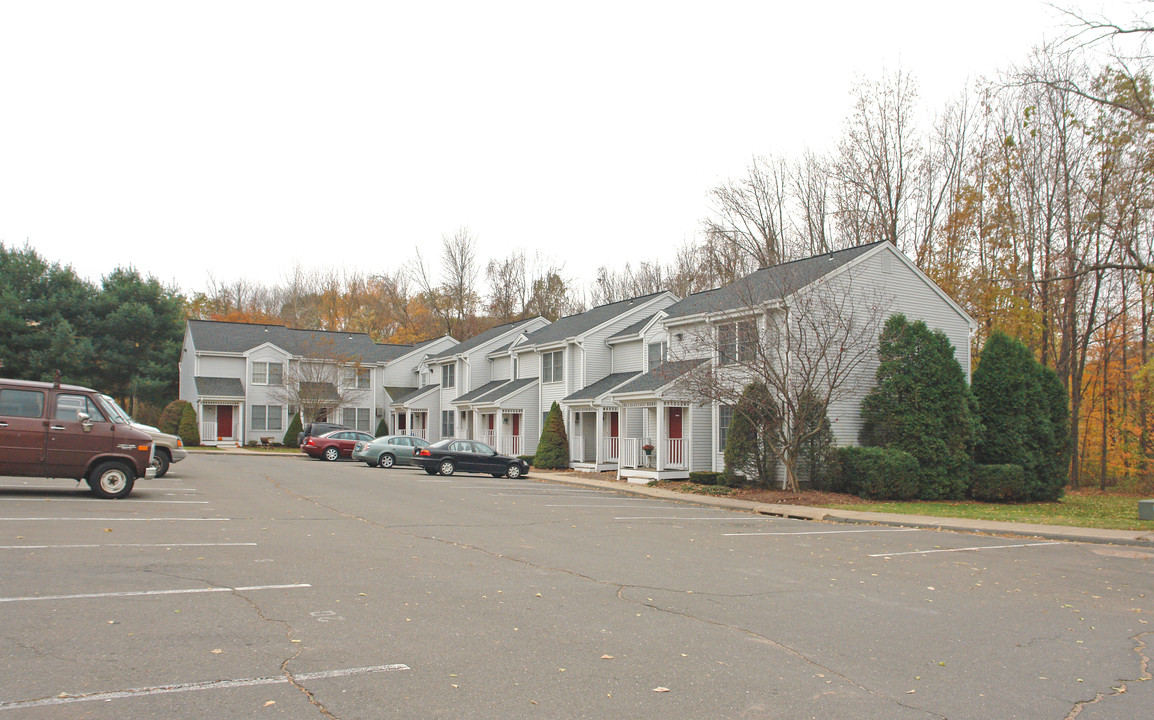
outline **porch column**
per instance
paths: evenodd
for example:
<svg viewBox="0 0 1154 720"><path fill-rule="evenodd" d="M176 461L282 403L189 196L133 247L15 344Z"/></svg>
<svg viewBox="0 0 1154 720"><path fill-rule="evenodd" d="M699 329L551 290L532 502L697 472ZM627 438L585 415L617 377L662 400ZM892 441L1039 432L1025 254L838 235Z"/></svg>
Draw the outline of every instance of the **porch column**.
<svg viewBox="0 0 1154 720"><path fill-rule="evenodd" d="M665 438L665 426L666 418L664 417L665 409L663 400L658 399L656 407L656 433L654 442L656 447L656 470L659 472L664 470L666 454L666 450L664 442Z"/></svg>
<svg viewBox="0 0 1154 720"><path fill-rule="evenodd" d="M686 404L685 415L683 426L683 459L685 466L685 470L693 471L693 460L692 456L693 446L693 408L692 404ZM685 432L684 427L688 425L688 433Z"/></svg>
<svg viewBox="0 0 1154 720"><path fill-rule="evenodd" d="M503 429L504 417L503 409L498 408L496 412L494 426L495 424L495 429L494 448L498 453L502 452Z"/></svg>
<svg viewBox="0 0 1154 720"><path fill-rule="evenodd" d="M604 432L604 424L603 413L600 408L595 408L595 458L594 460L597 465L601 464L605 458L604 444L603 440Z"/></svg>
<svg viewBox="0 0 1154 720"><path fill-rule="evenodd" d="M405 417L406 415L406 434L410 436L414 435L413 434L412 419L412 412L410 408L406 408Z"/></svg>

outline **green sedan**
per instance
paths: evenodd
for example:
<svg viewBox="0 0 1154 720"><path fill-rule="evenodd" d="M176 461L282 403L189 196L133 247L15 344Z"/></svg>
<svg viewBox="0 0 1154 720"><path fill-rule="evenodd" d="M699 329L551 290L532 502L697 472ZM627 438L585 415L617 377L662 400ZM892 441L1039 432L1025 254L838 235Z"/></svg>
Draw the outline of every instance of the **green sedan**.
<svg viewBox="0 0 1154 720"><path fill-rule="evenodd" d="M428 446L429 442L419 437L400 435L390 435L376 438L367 442L359 442L355 445L351 456L354 461L361 461L372 467L390 468L398 464L411 466L414 453L423 447Z"/></svg>

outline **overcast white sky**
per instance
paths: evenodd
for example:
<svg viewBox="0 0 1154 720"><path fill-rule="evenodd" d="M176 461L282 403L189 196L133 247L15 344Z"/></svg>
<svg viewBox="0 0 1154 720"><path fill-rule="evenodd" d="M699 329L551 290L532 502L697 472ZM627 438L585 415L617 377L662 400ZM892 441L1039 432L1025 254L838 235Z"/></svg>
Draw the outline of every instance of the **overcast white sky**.
<svg viewBox="0 0 1154 720"><path fill-rule="evenodd" d="M1067 20L1038 0L733 2L394 2L156 2L0 0L0 242L30 247L94 280L125 264L189 292L205 288L209 278L279 283L295 264L380 272L410 260L416 247L436 258L442 237L465 225L478 239L482 263L520 248L549 255L584 284L601 264L671 259L674 248L697 233L710 187L743 171L753 154L825 150L838 140L855 78L875 78L900 66L916 75L926 110L934 110L972 81L1023 60L1031 47L1063 34ZM1112 2L1107 11L1128 20L1133 4ZM1103 3L1070 0L1091 11Z"/></svg>

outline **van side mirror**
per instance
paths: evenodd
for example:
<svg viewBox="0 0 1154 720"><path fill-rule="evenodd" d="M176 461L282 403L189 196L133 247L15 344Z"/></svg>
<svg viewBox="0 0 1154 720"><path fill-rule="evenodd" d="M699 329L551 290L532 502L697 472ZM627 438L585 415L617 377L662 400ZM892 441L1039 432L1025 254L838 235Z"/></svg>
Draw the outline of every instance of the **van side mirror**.
<svg viewBox="0 0 1154 720"><path fill-rule="evenodd" d="M80 423L84 432L89 432L93 426L90 415L84 412L77 412L77 419Z"/></svg>

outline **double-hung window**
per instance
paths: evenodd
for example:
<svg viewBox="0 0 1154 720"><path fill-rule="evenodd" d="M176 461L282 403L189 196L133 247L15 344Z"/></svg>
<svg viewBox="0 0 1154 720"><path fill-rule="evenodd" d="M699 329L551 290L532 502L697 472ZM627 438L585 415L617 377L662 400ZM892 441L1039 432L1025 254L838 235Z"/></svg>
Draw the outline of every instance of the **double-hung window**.
<svg viewBox="0 0 1154 720"><path fill-rule="evenodd" d="M718 350L720 364L748 363L753 361L756 353L757 339L757 331L756 320L750 319L735 322L727 323L718 326Z"/></svg>
<svg viewBox="0 0 1154 720"><path fill-rule="evenodd" d="M724 452L726 446L729 428L732 422L733 416L733 407L728 405L720 405L718 408L718 452Z"/></svg>
<svg viewBox="0 0 1154 720"><path fill-rule="evenodd" d="M455 362L442 366L442 388L450 388L455 387Z"/></svg>
<svg viewBox="0 0 1154 720"><path fill-rule="evenodd" d="M560 382L563 378L563 351L560 350L552 352L544 353L542 356L541 378L543 383Z"/></svg>
<svg viewBox="0 0 1154 720"><path fill-rule="evenodd" d="M442 411L441 426L441 438L447 438L451 437L455 434L454 429L454 421L455 411L451 410Z"/></svg>
<svg viewBox="0 0 1154 720"><path fill-rule="evenodd" d="M367 368L356 368L356 388L361 389L368 389L370 386L370 370Z"/></svg>
<svg viewBox="0 0 1154 720"><path fill-rule="evenodd" d="M342 408L342 424L366 432L371 432L372 428L370 426L371 412L370 408L364 407L359 408L351 407Z"/></svg>
<svg viewBox="0 0 1154 720"><path fill-rule="evenodd" d="M252 378L251 383L259 385L283 385L283 366L281 363L269 362L254 362L252 365Z"/></svg>
<svg viewBox="0 0 1154 720"><path fill-rule="evenodd" d="M282 411L282 406L276 405L250 405L251 425L251 429L260 431L283 430Z"/></svg>

